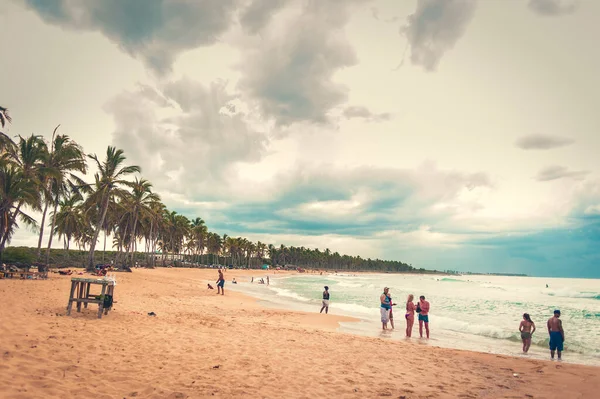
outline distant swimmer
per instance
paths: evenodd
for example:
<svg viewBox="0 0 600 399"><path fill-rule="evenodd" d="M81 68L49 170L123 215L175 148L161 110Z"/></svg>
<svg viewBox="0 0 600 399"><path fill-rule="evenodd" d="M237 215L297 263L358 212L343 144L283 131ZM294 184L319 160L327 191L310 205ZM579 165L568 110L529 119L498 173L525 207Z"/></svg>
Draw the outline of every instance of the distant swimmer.
<svg viewBox="0 0 600 399"><path fill-rule="evenodd" d="M549 288L548 284L546 284L546 288Z"/></svg>
<svg viewBox="0 0 600 399"><path fill-rule="evenodd" d="M430 335L429 328L429 320L428 315L430 308L429 302L425 300L425 296L420 296L420 300L417 306L417 313L419 313L418 319L419 321L419 329L420 337L423 338L423 324L425 325L426 335L428 339Z"/></svg>
<svg viewBox="0 0 600 399"><path fill-rule="evenodd" d="M267 277L267 285L271 284L270 283L270 280L268 275Z"/></svg>
<svg viewBox="0 0 600 399"><path fill-rule="evenodd" d="M330 294L328 290L328 286L325 286L324 288L322 304L322 309L321 307L320 313L322 313L324 309L327 315L328 312L328 310L329 304Z"/></svg>
<svg viewBox="0 0 600 399"><path fill-rule="evenodd" d="M213 290L211 289L215 289L209 284L207 284L207 288Z"/></svg>
<svg viewBox="0 0 600 399"><path fill-rule="evenodd" d="M380 297L380 303L381 319L383 331L387 329L387 325L389 321L389 312L391 308L390 303L390 297L388 296L389 288L385 287L383 291L383 293Z"/></svg>
<svg viewBox="0 0 600 399"><path fill-rule="evenodd" d="M550 338L549 345L551 354L551 358L554 359L555 351L557 351L558 360L561 360L561 352L563 351L564 337L564 332L560 318L561 313L560 310L554 310L554 315L548 320L547 325L548 330Z"/></svg>
<svg viewBox="0 0 600 399"><path fill-rule="evenodd" d="M233 284L237 284L237 282L235 278L233 278L232 283Z"/></svg>
<svg viewBox="0 0 600 399"><path fill-rule="evenodd" d="M536 329L534 322L531 319L529 313L523 313L523 319L520 324L519 329L521 336L523 344L523 353L527 353L530 347L531 343L532 336Z"/></svg>

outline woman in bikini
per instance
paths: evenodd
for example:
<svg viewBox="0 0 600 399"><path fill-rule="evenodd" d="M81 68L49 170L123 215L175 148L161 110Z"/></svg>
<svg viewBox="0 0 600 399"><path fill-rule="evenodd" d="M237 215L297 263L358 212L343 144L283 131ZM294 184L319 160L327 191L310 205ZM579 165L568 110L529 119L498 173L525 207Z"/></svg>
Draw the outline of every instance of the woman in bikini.
<svg viewBox="0 0 600 399"><path fill-rule="evenodd" d="M523 319L520 324L519 329L521 336L523 344L523 353L527 353L531 344L532 336L536 329L534 322L531 319L529 313L523 313Z"/></svg>
<svg viewBox="0 0 600 399"><path fill-rule="evenodd" d="M413 302L414 298L414 294L410 294L407 299L406 308L406 313L405 315L407 327L406 328L406 336L410 338L412 334L412 330L414 322L415 304Z"/></svg>

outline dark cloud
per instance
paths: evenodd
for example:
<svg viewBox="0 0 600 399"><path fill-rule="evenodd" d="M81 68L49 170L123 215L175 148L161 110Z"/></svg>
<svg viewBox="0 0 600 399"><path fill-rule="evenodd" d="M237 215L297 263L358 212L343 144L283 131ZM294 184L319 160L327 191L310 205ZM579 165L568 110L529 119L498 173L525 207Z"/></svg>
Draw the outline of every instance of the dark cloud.
<svg viewBox="0 0 600 399"><path fill-rule="evenodd" d="M288 3L293 0L254 0L242 11L240 18L240 23L246 32L253 34L260 32L264 27L268 25L270 20L275 13L283 8Z"/></svg>
<svg viewBox="0 0 600 399"><path fill-rule="evenodd" d="M204 199L220 194L233 168L240 163L252 163L261 160L265 153L268 142L267 136L251 127L243 113L234 111L236 98L227 92L225 82L216 82L207 87L197 82L186 79L165 83L157 88L142 86L137 91L123 93L110 102L105 109L114 116L116 128L112 138L115 145L125 150L130 162L142 166L145 176L153 182L157 189L191 198L198 198L199 193L204 193Z"/></svg>
<svg viewBox="0 0 600 399"><path fill-rule="evenodd" d="M529 9L538 14L544 16L556 16L574 13L580 6L580 0L529 0L528 5Z"/></svg>
<svg viewBox="0 0 600 399"><path fill-rule="evenodd" d="M25 0L26 5L36 12L47 22L71 29L98 31L119 45L123 50L140 59L154 70L161 74L169 71L175 57L183 51L215 43L220 35L226 31L234 20L235 11L241 0L106 0L98 1L76 0Z"/></svg>
<svg viewBox="0 0 600 399"><path fill-rule="evenodd" d="M287 23L284 31L274 33L255 48L249 49L244 58L243 73L240 86L257 104L260 111L265 118L272 119L280 126L287 126L297 122L306 122L318 124L326 124L330 122L329 111L346 101L348 90L344 85L333 83L332 78L337 70L357 64L357 58L353 49L346 39L343 30L349 18L349 10L352 6L368 2L370 0L330 0L306 2L299 15Z"/></svg>
<svg viewBox="0 0 600 399"><path fill-rule="evenodd" d="M533 134L531 135L523 136L516 141L516 146L522 149L527 150L545 150L567 146L575 143L575 140L570 138L557 136L538 134Z"/></svg>
<svg viewBox="0 0 600 399"><path fill-rule="evenodd" d="M570 170L566 167L562 166L548 166L540 171L535 178L539 181L549 181L561 179L566 178L579 179L583 179L590 172L586 171L574 171Z"/></svg>
<svg viewBox="0 0 600 399"><path fill-rule="evenodd" d="M367 108L363 106L352 106L344 108L343 115L346 119L359 118L372 122L380 122L389 120L392 116L388 113L374 114Z"/></svg>
<svg viewBox="0 0 600 399"><path fill-rule="evenodd" d="M411 53L411 63L422 67L429 72L436 69L442 57L448 50L452 49L463 35L474 14L476 7L476 0L418 0L416 11L408 17L406 24L401 27L401 33L406 36Z"/></svg>
<svg viewBox="0 0 600 399"><path fill-rule="evenodd" d="M600 261L600 223L596 220L582 222L578 221L567 226L533 232L529 234L505 235L492 238L476 239L471 240L459 253L461 259L482 259L482 263L487 263L487 270L507 270L512 265L514 272L525 273L536 276L556 276L589 277L596 278L600 277L600 270L597 266ZM565 264L570 266L565 270ZM515 266L515 261L520 263ZM479 262L468 262L474 264Z"/></svg>

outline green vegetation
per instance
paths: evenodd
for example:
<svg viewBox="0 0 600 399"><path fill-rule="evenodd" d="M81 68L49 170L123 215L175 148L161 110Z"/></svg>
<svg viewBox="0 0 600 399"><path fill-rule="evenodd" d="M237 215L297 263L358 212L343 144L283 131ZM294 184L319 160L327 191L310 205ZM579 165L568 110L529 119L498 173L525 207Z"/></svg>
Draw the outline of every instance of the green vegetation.
<svg viewBox="0 0 600 399"><path fill-rule="evenodd" d="M172 264L176 266L219 264L256 268L264 264L336 270L406 272L428 272L400 262L366 259L356 256L342 255L326 250L268 245L259 241L254 243L242 237L231 237L210 232L201 218L190 219L167 209L148 181L137 176L141 171L139 166L126 165L126 158L122 150L109 146L102 160L96 154L86 155L81 147L67 136L58 134L57 126L48 142L43 136L33 135L15 141L0 131L0 261L25 263L42 262L49 265L93 268L99 262L131 267L136 263L149 266ZM6 248L19 225L26 225L39 233L38 248ZM0 106L0 128L11 122L6 108ZM89 159L96 170L91 183L85 181ZM64 250L51 249L54 236L63 242ZM41 223L30 216L31 211L41 212ZM48 227L49 238L43 249L44 229ZM108 236L113 238L109 246L117 251L106 251ZM95 249L101 240L102 249ZM79 250L70 249L73 243Z"/></svg>

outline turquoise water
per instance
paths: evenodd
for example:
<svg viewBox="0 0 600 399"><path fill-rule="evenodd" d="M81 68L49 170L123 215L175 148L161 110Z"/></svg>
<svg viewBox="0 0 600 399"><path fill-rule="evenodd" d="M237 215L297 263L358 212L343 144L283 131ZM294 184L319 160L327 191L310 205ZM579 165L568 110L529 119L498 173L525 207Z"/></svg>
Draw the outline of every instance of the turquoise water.
<svg viewBox="0 0 600 399"><path fill-rule="evenodd" d="M319 312L323 286L329 286L331 295L330 313L360 318L360 323L342 323L341 331L390 339L404 339L405 321L403 317L407 294L412 293L416 298L423 294L431 304L430 319L431 339L427 343L438 346L544 359L549 357L546 322L556 308L560 309L566 336L564 360L577 363L600 365L600 280L485 276L456 276L450 277L415 275L370 274L371 275L300 275L280 278L271 274L271 285L267 286L243 281L233 288L259 298L265 306ZM396 313L396 331L382 334L379 319L379 297L384 286L389 286L394 301L399 305ZM529 354L521 355L521 341L518 327L524 312L530 314L537 327ZM418 324L413 331L413 340L418 338Z"/></svg>

